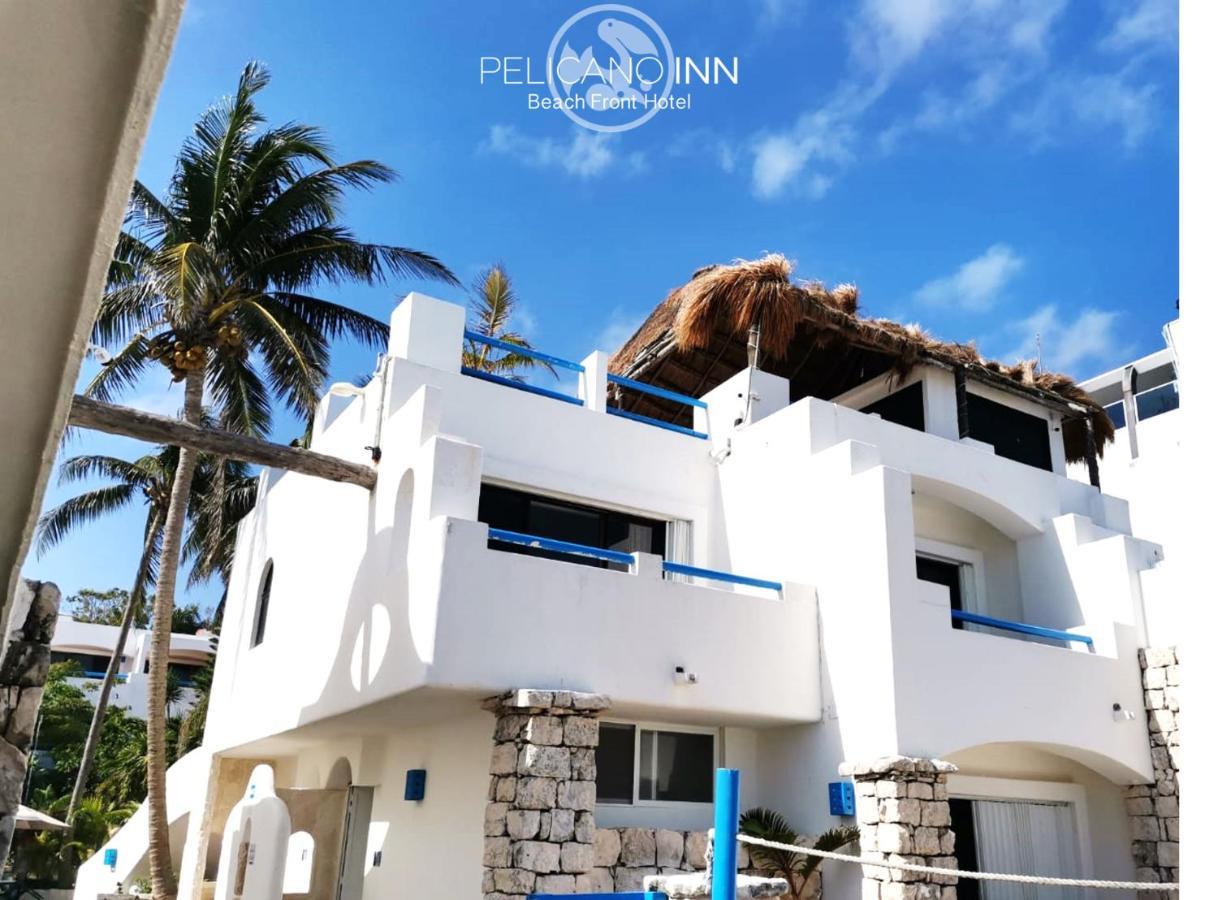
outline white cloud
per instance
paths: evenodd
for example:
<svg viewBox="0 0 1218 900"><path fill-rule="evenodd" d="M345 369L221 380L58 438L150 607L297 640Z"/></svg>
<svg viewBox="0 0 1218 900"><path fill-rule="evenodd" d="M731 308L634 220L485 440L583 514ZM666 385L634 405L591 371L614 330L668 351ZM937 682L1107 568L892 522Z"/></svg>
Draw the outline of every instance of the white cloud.
<svg viewBox="0 0 1218 900"><path fill-rule="evenodd" d="M592 178L614 170L636 174L646 166L642 153L618 154L615 136L576 128L567 142L547 137L534 137L523 134L513 126L499 124L491 127L488 137L480 147L487 152L507 156L527 165L538 168L557 168L569 175L579 178Z"/></svg>
<svg viewBox="0 0 1218 900"><path fill-rule="evenodd" d="M992 308L1010 282L1024 268L1024 260L1006 244L993 244L981 255L962 264L954 273L927 282L915 292L915 300L929 305L957 307L969 311L983 311Z"/></svg>
<svg viewBox="0 0 1218 900"><path fill-rule="evenodd" d="M782 196L809 197L816 199L824 195L832 181L825 168L840 169L853 159L854 128L850 122L853 114L853 103L863 102L855 97L840 96L826 106L801 116L789 131L761 135L750 148L753 158L751 173L753 191L759 198L772 199ZM812 162L818 163L822 169L814 172L807 171Z"/></svg>
<svg viewBox="0 0 1218 900"><path fill-rule="evenodd" d="M614 308L594 340L593 344L594 348L604 351L612 355L619 348L633 335L646 316L647 313L631 312L620 306Z"/></svg>
<svg viewBox="0 0 1218 900"><path fill-rule="evenodd" d="M1106 366L1129 353L1131 349L1121 345L1113 330L1119 313L1086 307L1071 322L1061 315L1055 305L1047 305L1037 310L1026 318L1010 324L1007 330L1015 334L1017 343L1006 356L1011 359L1039 359L1043 368L1055 371L1072 371L1082 363L1090 363L1094 369Z"/></svg>
<svg viewBox="0 0 1218 900"><path fill-rule="evenodd" d="M1120 133L1121 141L1126 150L1136 149L1151 130L1155 117L1155 100L1159 89L1152 83L1132 84L1126 72L1113 74L1073 76L1063 75L1049 82L1033 105L1011 117L1014 130L1030 137L1036 146L1055 144L1078 131L1095 132L1115 129Z"/></svg>
<svg viewBox="0 0 1218 900"><path fill-rule="evenodd" d="M1176 0L1142 0L1133 9L1117 19L1112 29L1101 42L1101 46L1110 50L1121 51L1151 47L1174 48L1178 41L1178 6Z"/></svg>

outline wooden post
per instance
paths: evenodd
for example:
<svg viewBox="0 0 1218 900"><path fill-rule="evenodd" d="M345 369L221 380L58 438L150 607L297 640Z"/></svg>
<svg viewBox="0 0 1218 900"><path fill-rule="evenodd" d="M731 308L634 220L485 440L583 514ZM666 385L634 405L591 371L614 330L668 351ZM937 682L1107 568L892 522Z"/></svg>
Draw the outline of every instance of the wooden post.
<svg viewBox="0 0 1218 900"><path fill-rule="evenodd" d="M957 418L959 438L964 439L970 435L967 399L966 372L962 366L956 366L953 371L955 385Z"/></svg>
<svg viewBox="0 0 1218 900"><path fill-rule="evenodd" d="M1084 421L1086 439L1085 456L1089 477L1090 484L1098 489L1101 487L1097 456L1097 444L1093 422L1090 416L1085 416Z"/></svg>
<svg viewBox="0 0 1218 900"><path fill-rule="evenodd" d="M370 490L376 486L376 470L369 466L312 451L275 444L251 437L193 425L183 421L137 410L105 403L76 394L69 415L69 425L131 437L155 443L189 448L222 457L301 473L333 481L358 485Z"/></svg>

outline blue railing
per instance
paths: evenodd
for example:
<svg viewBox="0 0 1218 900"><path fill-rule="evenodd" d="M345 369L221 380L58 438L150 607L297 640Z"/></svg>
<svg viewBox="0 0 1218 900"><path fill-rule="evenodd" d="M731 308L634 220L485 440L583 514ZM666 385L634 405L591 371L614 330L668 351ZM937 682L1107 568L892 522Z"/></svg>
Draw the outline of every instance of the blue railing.
<svg viewBox="0 0 1218 900"><path fill-rule="evenodd" d="M488 528L488 535L490 540L514 544L569 555L596 559L623 565L632 565L635 559L631 553L600 548L496 528ZM769 589L780 593L783 587L780 582L737 575L732 573L698 567L664 560L662 564L662 571L666 573L700 578Z"/></svg>
<svg viewBox="0 0 1218 900"><path fill-rule="evenodd" d="M593 558L623 565L631 565L634 561L633 556L627 553L525 534L497 528L489 528L489 539L570 555Z"/></svg>
<svg viewBox="0 0 1218 900"><path fill-rule="evenodd" d="M952 609L951 616L953 620L1044 638L1061 641L1083 643L1094 650L1094 643L1091 637L1070 632L1001 619L961 610Z"/></svg>
<svg viewBox="0 0 1218 900"><path fill-rule="evenodd" d="M486 345L500 350L534 359L548 366L583 373L585 368L577 363L474 332L466 329L464 335L466 340ZM583 405L583 400L566 394L463 365L460 370L465 375L553 399L577 405Z"/></svg>
<svg viewBox="0 0 1218 900"><path fill-rule="evenodd" d="M708 579L769 589L780 593L783 585L779 582L738 575L721 571L702 568L666 560L662 564L663 571L667 573Z"/></svg>
<svg viewBox="0 0 1218 900"><path fill-rule="evenodd" d="M609 383L646 394L686 405L692 408L707 408L707 404L702 400L614 374L608 374L607 378ZM607 411L617 416L701 439L707 439L708 435L690 428L614 407L609 407Z"/></svg>
<svg viewBox="0 0 1218 900"><path fill-rule="evenodd" d="M82 677L95 680L102 680L105 676L105 672L93 671L85 671ZM118 683L124 683L128 680L129 675L125 673L117 673L115 680Z"/></svg>

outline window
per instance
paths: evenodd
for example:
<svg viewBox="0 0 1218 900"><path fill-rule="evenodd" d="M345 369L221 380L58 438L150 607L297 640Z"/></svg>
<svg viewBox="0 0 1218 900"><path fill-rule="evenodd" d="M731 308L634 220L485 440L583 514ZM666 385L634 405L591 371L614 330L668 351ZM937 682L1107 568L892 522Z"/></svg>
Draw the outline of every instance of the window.
<svg viewBox="0 0 1218 900"><path fill-rule="evenodd" d="M1173 381L1137 394L1135 399L1138 421L1143 421L1179 408L1179 395L1177 382Z"/></svg>
<svg viewBox="0 0 1218 900"><path fill-rule="evenodd" d="M1023 412L969 392L967 396L967 407L970 437L994 446L997 455L1046 470L1052 471L1048 423L1045 419Z"/></svg>
<svg viewBox="0 0 1218 900"><path fill-rule="evenodd" d="M622 552L642 552L664 555L667 522L531 494L510 488L483 484L479 504L479 520L494 528ZM620 565L513 544L491 541L490 546L495 549L605 568L622 569Z"/></svg>
<svg viewBox="0 0 1218 900"><path fill-rule="evenodd" d="M866 414L877 413L885 420L921 431L925 431L925 417L923 401L923 383L919 381L866 406L860 411Z"/></svg>
<svg viewBox="0 0 1218 900"><path fill-rule="evenodd" d="M955 852L960 869L1043 875L1053 877L1076 877L1079 870L1079 843L1073 804L1064 802L1033 800L948 798L952 829L956 835ZM1073 889L1043 889L1031 894L1006 890L1017 886L963 879L958 886L958 900L990 900L997 897L1050 896L1063 899L1081 897L1083 892Z"/></svg>
<svg viewBox="0 0 1218 900"><path fill-rule="evenodd" d="M250 646L255 647L262 643L264 639L273 577L273 561L267 561L259 587L254 616L254 623Z"/></svg>
<svg viewBox="0 0 1218 900"><path fill-rule="evenodd" d="M1114 428L1118 430L1125 427L1126 423L1124 407L1124 402L1122 400L1104 406L1104 410L1113 424Z"/></svg>
<svg viewBox="0 0 1218 900"><path fill-rule="evenodd" d="M53 651L50 655L50 662L53 664L73 661L79 663L86 673L104 673L108 666L111 657L107 655L91 654L76 652L69 652Z"/></svg>
<svg viewBox="0 0 1218 900"><path fill-rule="evenodd" d="M716 737L712 730L647 727L620 723L603 722L600 727L600 738L596 753L598 803L612 804L661 803L713 803L713 778L716 759Z"/></svg>

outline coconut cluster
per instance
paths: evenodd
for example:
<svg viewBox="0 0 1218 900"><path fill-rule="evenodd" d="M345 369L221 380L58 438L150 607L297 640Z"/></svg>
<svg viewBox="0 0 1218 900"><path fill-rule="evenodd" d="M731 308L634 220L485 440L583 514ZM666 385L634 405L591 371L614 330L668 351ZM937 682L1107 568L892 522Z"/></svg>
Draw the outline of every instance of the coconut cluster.
<svg viewBox="0 0 1218 900"><path fill-rule="evenodd" d="M173 335L165 335L153 343L150 354L169 369L175 381L180 381L189 373L204 370L207 364L209 348L213 348L219 353L225 355L236 355L245 353L242 333L237 326L229 324L220 326L214 334L200 341L193 342L181 339L173 339Z"/></svg>

